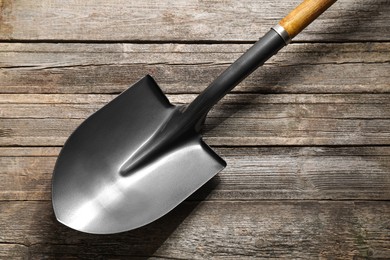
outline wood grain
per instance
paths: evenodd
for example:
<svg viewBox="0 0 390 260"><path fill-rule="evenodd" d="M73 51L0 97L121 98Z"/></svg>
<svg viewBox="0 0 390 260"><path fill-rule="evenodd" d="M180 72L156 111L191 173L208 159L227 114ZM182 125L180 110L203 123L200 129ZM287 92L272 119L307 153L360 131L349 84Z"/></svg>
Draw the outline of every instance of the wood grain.
<svg viewBox="0 0 390 260"><path fill-rule="evenodd" d="M363 94L337 95L323 94L279 95L236 94L225 97L210 113L206 120L204 135L206 142L212 145L247 146L271 145L389 145L390 137L390 116L389 112L390 96L386 94ZM104 105L101 95L90 95L86 97L79 95L72 95L77 103L71 102L67 104L68 97L57 96L53 104L46 95L5 95L3 99L5 103L11 102L11 104L0 104L1 111L0 126L0 145L13 146L20 146L63 145L66 139L77 126L89 115ZM170 100L177 104L189 103L196 95L169 95ZM13 99L25 100L25 104L12 105ZM34 100L42 99L43 104L35 103L29 105L29 99Z"/></svg>
<svg viewBox="0 0 390 260"><path fill-rule="evenodd" d="M233 200L229 202L218 201L197 203L193 202L183 203L169 215L143 228L117 235L96 236L73 231L55 222L50 202L19 201L9 202L0 202L0 230L0 252L7 250L7 255L21 255L25 258L35 259L44 258L117 258L127 259L131 257L147 257L183 259L197 259L280 258L298 258L311 259L315 258L360 259L368 258L379 259L387 259L390 253L389 242L389 217L390 211L389 202L339 201L256 201L242 202Z"/></svg>
<svg viewBox="0 0 390 260"><path fill-rule="evenodd" d="M202 200L203 195L207 195L207 201L222 200L279 200L288 199L351 200L355 199L366 200L387 200L390 196L390 147L371 147L246 147L230 148L214 147L215 151L227 161L228 167L216 177L196 196L192 196L190 200ZM51 177L55 162L60 148L12 148L2 147L0 151L0 165L4 165L0 172L0 200L51 200Z"/></svg>
<svg viewBox="0 0 390 260"><path fill-rule="evenodd" d="M222 41L255 41L298 5L302 0L279 1L267 0L249 0L235 1L231 0L217 1L180 0L172 1L163 1L145 0L141 2L136 0L113 0L108 2L101 0L70 0L65 2L60 0L43 0L37 1L21 0L17 1L7 0L1 0L0 39L12 41L28 40L45 41L130 41L134 42L151 41L160 41L164 42L177 41L209 41L213 42ZM387 0L343 0L329 10L301 34L296 40L303 41L338 41L342 42L351 41L390 41L389 26L390 7Z"/></svg>
<svg viewBox="0 0 390 260"><path fill-rule="evenodd" d="M186 44L52 44L0 44L0 93L119 93L148 73L154 77L166 93L199 93L251 45L223 44L202 45ZM384 93L390 93L390 43L344 43L342 44L293 44L281 51L262 67L232 91L241 93Z"/></svg>

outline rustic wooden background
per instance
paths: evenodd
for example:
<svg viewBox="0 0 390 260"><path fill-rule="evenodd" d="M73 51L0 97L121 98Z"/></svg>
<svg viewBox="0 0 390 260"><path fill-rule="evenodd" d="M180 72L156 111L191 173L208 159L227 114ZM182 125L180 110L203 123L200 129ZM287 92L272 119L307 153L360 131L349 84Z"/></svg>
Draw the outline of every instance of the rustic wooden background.
<svg viewBox="0 0 390 260"><path fill-rule="evenodd" d="M282 51L240 85L210 112L203 137L228 162L228 167L167 216L145 227L121 234L98 236L76 232L56 222L51 206L51 176L56 158L65 140L79 123L147 73L154 76L173 103L188 103L215 77L300 1L296 0L175 0L114 0L110 1L96 0L0 0L0 259L84 258L91 259L167 258L171 259L258 258L390 259L390 4L388 0L340 0Z"/></svg>

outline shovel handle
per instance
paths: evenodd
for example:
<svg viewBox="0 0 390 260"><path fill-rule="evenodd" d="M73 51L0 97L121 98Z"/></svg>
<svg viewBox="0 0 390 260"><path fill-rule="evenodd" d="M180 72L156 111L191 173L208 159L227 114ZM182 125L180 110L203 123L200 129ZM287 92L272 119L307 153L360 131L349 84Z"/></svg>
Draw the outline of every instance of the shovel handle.
<svg viewBox="0 0 390 260"><path fill-rule="evenodd" d="M185 110L184 113L188 125L192 125L194 121L201 121L212 107L217 102L251 73L290 42L293 37L295 36L319 16L323 12L333 4L337 0L305 0L284 18L266 34L231 65L203 91Z"/></svg>
<svg viewBox="0 0 390 260"><path fill-rule="evenodd" d="M321 14L329 8L333 4L337 1L335 0L305 0L278 23L280 24L288 34L291 39L295 37L298 34L312 22Z"/></svg>

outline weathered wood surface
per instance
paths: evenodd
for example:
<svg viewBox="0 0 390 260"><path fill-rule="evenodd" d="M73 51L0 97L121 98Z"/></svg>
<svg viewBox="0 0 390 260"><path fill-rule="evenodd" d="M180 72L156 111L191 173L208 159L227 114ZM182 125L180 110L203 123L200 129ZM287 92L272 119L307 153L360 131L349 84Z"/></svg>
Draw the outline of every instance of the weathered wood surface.
<svg viewBox="0 0 390 260"><path fill-rule="evenodd" d="M222 71L245 51L251 45L245 44L102 44L73 44L21 43L13 44L0 42L0 93L119 93L148 73L154 77L166 93L199 93ZM329 44L319 43L293 44L282 50L268 62L236 88L234 92L249 93L390 93L390 43L367 42L369 43L347 43Z"/></svg>
<svg viewBox="0 0 390 260"><path fill-rule="evenodd" d="M390 180L389 176L390 162L390 147L264 147L249 147L233 148L216 147L215 149L228 163L228 167L207 185L212 188L207 195L207 201L222 200L281 200L285 199L308 200L316 199L327 200L352 200L356 199L365 200L387 200L390 196ZM0 151L0 164L4 165L0 172L0 200L50 200L51 192L51 175L55 161L60 149L56 147L38 148L15 148L2 147ZM204 193L191 197L191 200L199 200Z"/></svg>
<svg viewBox="0 0 390 260"><path fill-rule="evenodd" d="M56 221L51 208L51 176L56 158L65 140L74 128L88 116L147 73L154 76L173 103L187 104L215 77L300 1L245 0L241 1L123 1L0 0L0 259L141 259L150 257L175 259L252 258L297 259L390 259L390 6L387 0L341 0L304 31L296 40L241 84L211 111L207 119L204 133L205 139L228 163L228 167L167 216L143 228L117 235L99 236L83 234L69 229Z"/></svg>
<svg viewBox="0 0 390 260"><path fill-rule="evenodd" d="M0 202L0 227L1 231L0 256L8 251L7 256L20 256L25 259L56 258L66 257L95 259L99 257L103 258L126 259L130 257L145 257L153 255L157 258L181 259L240 258L297 258L314 259L318 258L333 259L337 258L350 259L387 259L390 253L389 238L390 240L389 225L390 206L388 201L270 201L238 201L232 200L227 202L223 201L207 202L185 202L168 215L145 227L121 234L101 236L82 234L55 223L50 201L20 201Z"/></svg>
<svg viewBox="0 0 390 260"><path fill-rule="evenodd" d="M386 94L354 94L344 95L302 94L294 95L290 94L276 95L242 94L238 95L230 95L217 105L207 118L204 134L205 140L212 145L352 145L390 145L390 96ZM112 96L90 95L86 96L80 95L63 96L39 95L1 95L0 99L7 104L0 104L1 111L0 126L0 144L8 146L13 145L35 146L44 145L62 145L74 129L90 114L102 106L101 102L109 100ZM172 101L176 103L189 103L195 95L182 95L171 96Z"/></svg>
<svg viewBox="0 0 390 260"><path fill-rule="evenodd" d="M207 185L213 188L208 195L207 200L257 200L290 199L355 200L387 200L390 196L390 180L389 176L390 162L390 147L384 147L278 147L270 147L226 148L218 147L214 149L228 162L228 167ZM0 151L0 164L5 166L0 171L0 176L2 180L0 184L0 200L50 200L51 173L60 148L12 148L2 147ZM190 200L199 200L200 196L195 196Z"/></svg>
<svg viewBox="0 0 390 260"><path fill-rule="evenodd" d="M235 1L231 0L213 1L179 0L174 1L132 0L117 0L108 2L101 0L68 1L54 0L31 1L27 0L2 0L0 6L1 10L0 29L0 39L11 40L95 41L99 40L104 41L253 41L257 39L273 26L291 10L300 3L300 0L277 1L269 0L249 0ZM313 41L360 41L379 40L388 41L390 37L389 31L390 7L387 0L343 0L334 5L316 21L297 37L296 40Z"/></svg>

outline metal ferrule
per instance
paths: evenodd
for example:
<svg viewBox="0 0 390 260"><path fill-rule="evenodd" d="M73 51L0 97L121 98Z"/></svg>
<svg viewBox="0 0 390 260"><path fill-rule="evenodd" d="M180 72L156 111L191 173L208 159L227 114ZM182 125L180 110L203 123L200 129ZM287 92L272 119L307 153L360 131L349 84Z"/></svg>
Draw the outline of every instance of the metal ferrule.
<svg viewBox="0 0 390 260"><path fill-rule="evenodd" d="M288 33L281 25L277 24L278 25L273 26L271 29L275 31L276 33L280 35L286 44L286 45L290 43L291 42L291 38Z"/></svg>

